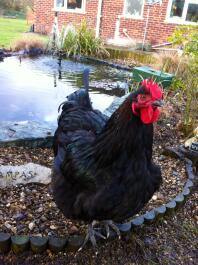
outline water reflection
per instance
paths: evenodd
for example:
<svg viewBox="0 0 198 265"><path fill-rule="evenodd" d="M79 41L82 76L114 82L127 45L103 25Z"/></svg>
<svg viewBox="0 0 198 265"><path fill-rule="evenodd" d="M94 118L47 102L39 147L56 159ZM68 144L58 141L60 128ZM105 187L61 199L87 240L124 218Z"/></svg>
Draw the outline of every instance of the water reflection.
<svg viewBox="0 0 198 265"><path fill-rule="evenodd" d="M60 103L64 101L66 96L83 86L82 85L82 73L85 68L90 67L90 80L99 80L102 78L113 80L119 79L126 80L126 73L120 71L99 65L99 66L75 62L67 60L63 60L60 65L57 60L57 59L45 56L39 58L35 59L15 57L5 58L4 62L0 63L0 120L20 121L27 120L35 120L52 122L56 122L58 114L57 110ZM102 111L110 105L116 94L108 93L100 93L101 91L93 88L90 92L91 99L93 103L93 107L101 110Z"/></svg>

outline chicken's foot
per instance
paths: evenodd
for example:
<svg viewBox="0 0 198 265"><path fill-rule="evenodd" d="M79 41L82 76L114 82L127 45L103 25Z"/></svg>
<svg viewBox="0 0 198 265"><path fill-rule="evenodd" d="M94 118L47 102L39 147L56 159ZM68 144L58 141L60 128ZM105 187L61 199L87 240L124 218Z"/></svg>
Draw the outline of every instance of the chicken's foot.
<svg viewBox="0 0 198 265"><path fill-rule="evenodd" d="M121 236L119 228L114 224L112 220L105 220L101 222L94 221L90 224L88 225L88 229L87 234L82 245L79 249L78 252L82 250L87 243L88 241L92 241L91 242L97 256L98 252L97 249L96 236L103 239L107 239L109 237L110 233L110 227L118 236L120 240ZM106 238L102 233L98 232L102 230L101 229L97 227L93 227L100 222L103 226L104 225L106 232Z"/></svg>
<svg viewBox="0 0 198 265"><path fill-rule="evenodd" d="M96 236L102 238L102 239L106 239L106 237L99 232L95 230L98 228L94 228L94 227L97 222L98 221L93 221L92 223L88 225L88 229L87 234L84 241L82 245L79 249L78 252L82 250L88 241L90 240L97 256L98 253L97 248L96 238L95 238Z"/></svg>
<svg viewBox="0 0 198 265"><path fill-rule="evenodd" d="M105 220L104 222L103 220L104 227L105 225L106 234L106 238L109 238L110 232L110 228L112 228L113 232L114 230L120 240L121 237L121 234L119 229L116 225L112 220Z"/></svg>

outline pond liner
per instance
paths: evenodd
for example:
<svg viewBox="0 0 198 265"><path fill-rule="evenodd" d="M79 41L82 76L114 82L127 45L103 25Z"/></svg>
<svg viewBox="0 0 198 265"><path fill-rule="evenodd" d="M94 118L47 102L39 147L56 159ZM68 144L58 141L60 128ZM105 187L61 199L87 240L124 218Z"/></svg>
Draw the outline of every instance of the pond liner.
<svg viewBox="0 0 198 265"><path fill-rule="evenodd" d="M79 55L73 56L72 55L68 57L65 53L62 53L61 56L61 58L66 59L64 58L69 58L79 62L94 62L96 64L100 64L112 67L113 68L114 68L127 71L132 71L133 67L124 66L124 65L111 62L110 62L107 60L96 58L88 56ZM52 53L48 52L49 55L52 55ZM59 57L58 53L56 56Z"/></svg>
<svg viewBox="0 0 198 265"><path fill-rule="evenodd" d="M109 66L113 68L119 69L122 70L129 71L131 72L133 68L132 67L128 67L120 64L117 64L112 62L106 61L108 60L99 59L91 57L82 57L82 61L83 59L83 58L88 61L93 62L99 64L101 64Z"/></svg>
<svg viewBox="0 0 198 265"><path fill-rule="evenodd" d="M47 249L48 249L55 253L62 251L66 252L71 251L76 252L80 248L84 241L84 236L80 235L73 235L68 238L64 238L50 237L50 240L46 237L40 237L18 236L19 235L13 236L7 233L0 233L0 253L4 254L8 252L12 249L15 254L19 254L31 249L35 253L43 253ZM130 233L134 228L140 228L144 225L153 223L166 216L174 214L176 210L182 206L190 194L190 189L195 185L191 179L195 180L195 174L193 170L193 163L188 159L183 159L188 167L188 169L186 172L187 176L187 180L184 186L182 191L174 198L164 205L157 207L152 210L134 218L128 221L127 224L131 223L131 229L126 233ZM117 238L116 234L112 230L110 235L109 240ZM97 238L97 241L103 241L98 238ZM181 156L179 155L179 156L181 160Z"/></svg>

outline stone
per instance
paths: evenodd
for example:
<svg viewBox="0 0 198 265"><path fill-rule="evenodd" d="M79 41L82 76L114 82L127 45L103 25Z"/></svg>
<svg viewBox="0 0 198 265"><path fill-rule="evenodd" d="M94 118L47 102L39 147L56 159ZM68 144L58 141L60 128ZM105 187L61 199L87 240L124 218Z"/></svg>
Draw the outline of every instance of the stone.
<svg viewBox="0 0 198 265"><path fill-rule="evenodd" d="M11 242L11 238L10 234L6 233L0 233L0 254L2 254L7 253L10 249Z"/></svg>
<svg viewBox="0 0 198 265"><path fill-rule="evenodd" d="M44 252L47 248L48 238L44 237L40 237L36 236L35 237L31 237L30 240L30 246L31 250L35 253L40 253Z"/></svg>
<svg viewBox="0 0 198 265"><path fill-rule="evenodd" d="M28 226L30 231L32 231L35 226L35 224L36 223L32 222L31 223L30 222Z"/></svg>
<svg viewBox="0 0 198 265"><path fill-rule="evenodd" d="M80 231L79 230L76 226L73 225L70 229L69 233L70 231L70 234L76 234Z"/></svg>
<svg viewBox="0 0 198 265"><path fill-rule="evenodd" d="M46 222L47 220L47 218L45 216L41 216L41 220L42 222Z"/></svg>
<svg viewBox="0 0 198 265"><path fill-rule="evenodd" d="M50 229L52 230L56 230L58 228L56 226L52 225L50 225Z"/></svg>
<svg viewBox="0 0 198 265"><path fill-rule="evenodd" d="M36 212L41 213L43 212L43 208L41 207L39 207L37 211L36 209Z"/></svg>
<svg viewBox="0 0 198 265"><path fill-rule="evenodd" d="M15 254L19 254L24 252L25 251L29 249L29 237L27 236L12 236L11 239L12 245L12 249Z"/></svg>
<svg viewBox="0 0 198 265"><path fill-rule="evenodd" d="M156 196L158 195L153 195L152 200L156 201L158 197Z"/></svg>
<svg viewBox="0 0 198 265"><path fill-rule="evenodd" d="M48 168L37 164L32 163L28 163L28 164L18 166L6 165L0 165L0 187L4 187L3 188L20 184L35 183L49 184L51 181L51 169ZM23 202L25 197L25 192L21 192L20 197L20 198Z"/></svg>
<svg viewBox="0 0 198 265"><path fill-rule="evenodd" d="M24 219L25 217L26 219L26 214L22 213L18 213L13 216L13 217L16 221L20 221Z"/></svg>
<svg viewBox="0 0 198 265"><path fill-rule="evenodd" d="M10 121L3 121L1 122L0 123L0 146L3 147L9 147L26 146L31 148L40 147L52 147L53 140L53 136L57 126L56 124L47 122L31 121L12 122ZM51 136L49 136L49 131L51 134Z"/></svg>

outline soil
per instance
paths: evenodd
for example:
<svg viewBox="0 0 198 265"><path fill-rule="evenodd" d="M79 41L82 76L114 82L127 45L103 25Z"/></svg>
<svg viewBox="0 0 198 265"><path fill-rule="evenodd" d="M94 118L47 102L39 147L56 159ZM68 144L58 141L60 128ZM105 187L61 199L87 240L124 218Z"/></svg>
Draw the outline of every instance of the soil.
<svg viewBox="0 0 198 265"><path fill-rule="evenodd" d="M195 187L191 196L183 208L172 217L169 218L152 225L137 229L122 238L121 240L109 241L99 244L99 255L95 256L92 248L87 248L75 256L74 253L64 253L54 254L48 251L41 255L36 255L27 252L19 256L14 255L12 252L4 256L0 256L0 264L111 264L118 265L147 264L197 264L198 253L196 252L197 242L198 207L196 204L198 194ZM0 231L5 231L12 234L53 235L65 236L73 234L81 234L85 232L86 226L83 222L76 222L66 219L57 208L52 198L49 186L34 184L29 184L10 188L0 189L0 196L1 200L0 209ZM161 166L163 177L163 184L160 189L153 197L143 210L144 212L167 202L181 191L186 180L185 167L181 161L161 155L165 146L176 146L184 142L184 136L178 129L181 112L168 101L163 111L161 120L155 127L155 132L153 154L154 161ZM25 163L32 162L51 167L53 163L53 152L49 149L30 149L29 148L2 148L0 155L0 164L5 164L20 165Z"/></svg>

